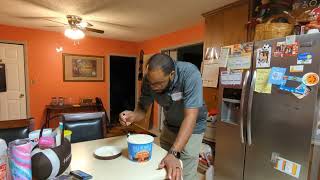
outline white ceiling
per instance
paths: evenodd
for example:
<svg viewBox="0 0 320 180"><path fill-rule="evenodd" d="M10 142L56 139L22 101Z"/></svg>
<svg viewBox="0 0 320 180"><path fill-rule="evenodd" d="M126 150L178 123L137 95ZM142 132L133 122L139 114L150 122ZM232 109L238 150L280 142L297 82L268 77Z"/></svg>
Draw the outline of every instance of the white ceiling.
<svg viewBox="0 0 320 180"><path fill-rule="evenodd" d="M236 1L237 0L0 0L0 24L19 26L46 30L63 32L64 27L46 27L49 26L58 26L61 24L50 21L51 20L67 23L65 16L66 14L78 15L94 25L94 28L100 29L106 31L102 35L94 33L89 33L89 35L108 38L130 41L141 41L190 26L200 22L202 18L201 14L226 5Z"/></svg>

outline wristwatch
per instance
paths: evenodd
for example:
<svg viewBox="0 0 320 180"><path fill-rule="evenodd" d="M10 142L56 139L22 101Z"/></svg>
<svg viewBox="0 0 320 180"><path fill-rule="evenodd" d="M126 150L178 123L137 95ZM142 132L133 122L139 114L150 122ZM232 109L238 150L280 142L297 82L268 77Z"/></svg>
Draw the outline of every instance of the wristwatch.
<svg viewBox="0 0 320 180"><path fill-rule="evenodd" d="M168 154L172 154L173 155L178 159L180 159L180 152L176 151L172 149L171 148L168 152Z"/></svg>

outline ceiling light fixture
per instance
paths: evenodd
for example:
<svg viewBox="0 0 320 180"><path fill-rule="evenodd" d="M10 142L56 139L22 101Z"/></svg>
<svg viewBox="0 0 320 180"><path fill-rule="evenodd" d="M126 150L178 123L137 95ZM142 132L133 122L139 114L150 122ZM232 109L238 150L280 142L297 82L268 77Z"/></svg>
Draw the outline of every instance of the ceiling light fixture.
<svg viewBox="0 0 320 180"><path fill-rule="evenodd" d="M69 28L65 30L64 35L69 38L75 40L79 40L84 38L85 36L84 32L81 30L77 28Z"/></svg>

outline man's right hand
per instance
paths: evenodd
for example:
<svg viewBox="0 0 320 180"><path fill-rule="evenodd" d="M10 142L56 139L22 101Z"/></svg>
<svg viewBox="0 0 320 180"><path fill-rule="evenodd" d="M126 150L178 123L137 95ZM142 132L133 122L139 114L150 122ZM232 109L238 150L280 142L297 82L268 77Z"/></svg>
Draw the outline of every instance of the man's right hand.
<svg viewBox="0 0 320 180"><path fill-rule="evenodd" d="M126 111L128 110L121 112L119 115L119 122L124 126L128 126L132 124L133 122L137 121L137 117L136 113L132 111Z"/></svg>

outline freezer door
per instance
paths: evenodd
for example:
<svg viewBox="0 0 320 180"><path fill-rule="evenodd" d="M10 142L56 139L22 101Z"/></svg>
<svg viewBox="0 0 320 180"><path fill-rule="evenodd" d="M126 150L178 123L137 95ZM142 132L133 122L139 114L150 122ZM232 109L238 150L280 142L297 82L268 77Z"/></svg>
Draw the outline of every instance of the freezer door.
<svg viewBox="0 0 320 180"><path fill-rule="evenodd" d="M312 134L312 130L315 114L318 86L313 86L310 94L302 99L295 97L292 93L283 91L274 85L272 86L272 94L264 94L252 92L252 105L250 102L250 97L248 105L251 110L248 115L248 144L253 143L246 146L246 154L244 180L307 180L309 159ZM271 57L271 67L283 67L287 68L287 75L302 77L306 72L314 72L319 73L319 66L317 62L320 58L318 47L320 49L319 38L319 34L315 35L306 35L296 37L299 43L299 53L306 52L314 53L312 64L304 64L304 73L290 73L289 70L290 65L297 65L297 56ZM301 172L299 178L292 177L275 169L275 161L271 161L272 153L278 153L280 157L297 163L301 165ZM276 39L268 41L264 41L255 43L255 49L263 47L266 44L270 44L274 49L277 42L285 41L285 39ZM255 51L253 67L256 67L256 51ZM287 86L297 86L293 82Z"/></svg>
<svg viewBox="0 0 320 180"><path fill-rule="evenodd" d="M216 144L214 174L214 180L242 180L243 178L244 165L245 149L245 145L241 143L241 141L239 137L240 131L239 125L234 125L219 121L217 125L216 140Z"/></svg>

